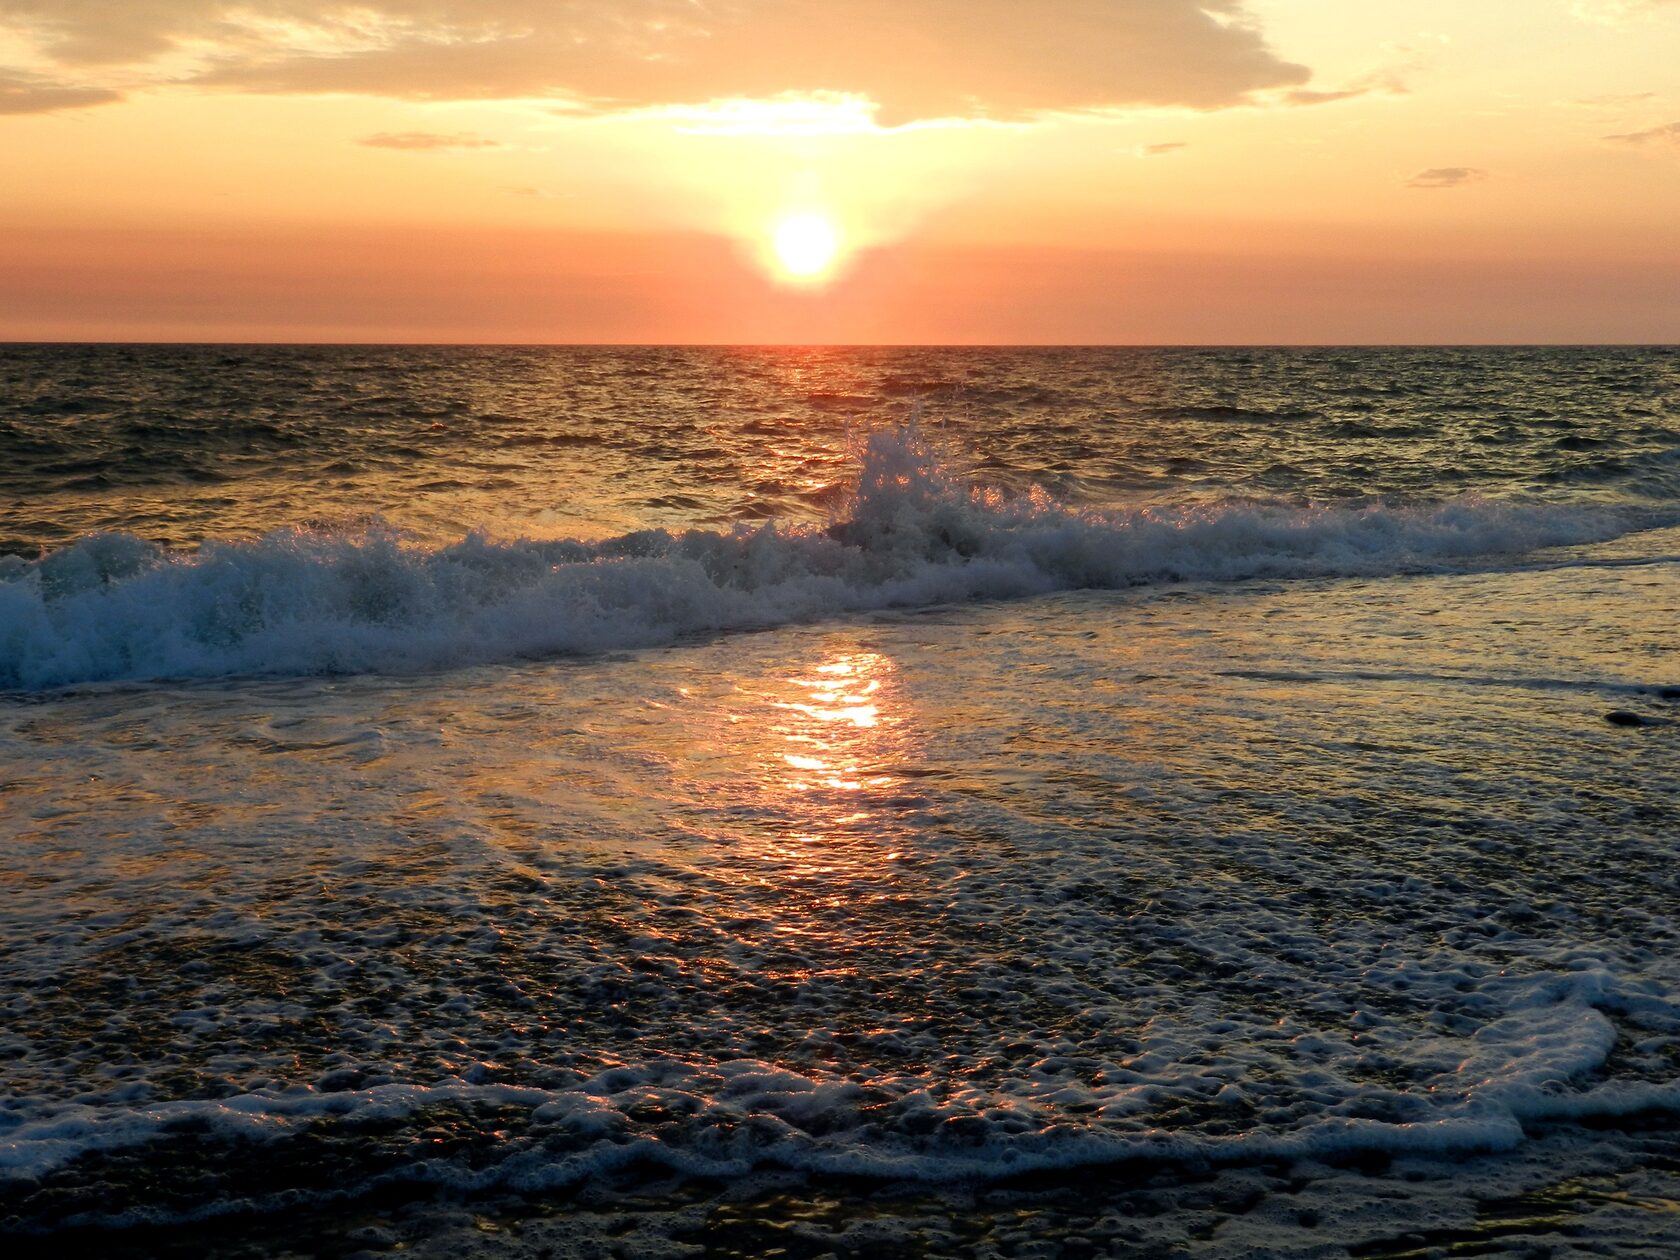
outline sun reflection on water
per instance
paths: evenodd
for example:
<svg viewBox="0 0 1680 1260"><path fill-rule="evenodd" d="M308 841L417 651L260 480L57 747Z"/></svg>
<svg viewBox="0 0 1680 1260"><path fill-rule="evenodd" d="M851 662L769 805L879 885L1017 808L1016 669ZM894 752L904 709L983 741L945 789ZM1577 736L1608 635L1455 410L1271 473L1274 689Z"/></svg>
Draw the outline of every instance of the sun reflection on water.
<svg viewBox="0 0 1680 1260"><path fill-rule="evenodd" d="M745 809L735 815L728 839L738 852L751 852L771 868L763 877L783 887L797 883L827 884L826 894L844 899L855 896L854 880L879 881L881 863L902 858L903 766L915 757L909 710L890 657L849 643L834 648L810 664L775 671L755 685L743 687L722 731L716 752L740 770L749 768L756 781L737 784L746 789Z"/></svg>
<svg viewBox="0 0 1680 1260"><path fill-rule="evenodd" d="M882 709L882 687L891 670L891 661L877 653L858 652L842 655L821 663L806 676L785 680L804 695L802 700L777 700L773 705L787 716L773 728L795 750L782 753L783 762L798 774L788 782L793 791L807 792L819 787L847 793L891 787L897 780L892 775L878 772L885 739L871 738L875 731L889 737L896 718Z"/></svg>

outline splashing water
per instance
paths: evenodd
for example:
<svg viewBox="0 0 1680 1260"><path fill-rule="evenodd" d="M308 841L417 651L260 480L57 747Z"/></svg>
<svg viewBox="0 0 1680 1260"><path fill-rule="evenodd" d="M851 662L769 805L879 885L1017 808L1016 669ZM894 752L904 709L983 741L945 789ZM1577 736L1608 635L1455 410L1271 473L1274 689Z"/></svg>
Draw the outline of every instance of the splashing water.
<svg viewBox="0 0 1680 1260"><path fill-rule="evenodd" d="M248 542L210 542L193 554L173 552L122 534L92 536L36 561L0 559L0 687L38 688L107 680L259 673L298 674L429 669L538 655L670 643L688 635L786 624L857 611L1153 583L1396 573L1613 537L1636 525L1632 513L1463 499L1431 506L1300 507L1251 501L1102 513L1065 509L1039 490L1015 496L962 483L914 426L868 434L855 494L842 518L829 526L764 524L717 531L640 531L598 542L493 541L479 532L452 546L425 548L378 522L353 532L291 528Z"/></svg>

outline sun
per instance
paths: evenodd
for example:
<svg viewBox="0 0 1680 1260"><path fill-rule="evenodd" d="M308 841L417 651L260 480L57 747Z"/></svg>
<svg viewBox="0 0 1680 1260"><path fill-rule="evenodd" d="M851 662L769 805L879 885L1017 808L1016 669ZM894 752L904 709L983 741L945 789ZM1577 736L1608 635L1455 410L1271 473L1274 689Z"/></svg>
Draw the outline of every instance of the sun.
<svg viewBox="0 0 1680 1260"><path fill-rule="evenodd" d="M774 225L771 243L774 256L781 273L787 280L798 283L815 283L825 279L832 270L840 252L841 242L840 234L832 218L822 212L800 212L783 217Z"/></svg>

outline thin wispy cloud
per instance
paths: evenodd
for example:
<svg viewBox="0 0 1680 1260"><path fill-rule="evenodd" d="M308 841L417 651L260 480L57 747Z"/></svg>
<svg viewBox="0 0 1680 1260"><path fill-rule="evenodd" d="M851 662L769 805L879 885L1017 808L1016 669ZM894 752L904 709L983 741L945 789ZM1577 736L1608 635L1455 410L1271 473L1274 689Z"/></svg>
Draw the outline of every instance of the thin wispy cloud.
<svg viewBox="0 0 1680 1260"><path fill-rule="evenodd" d="M1299 106L1321 105L1368 95L1368 89L1351 89L1333 90L1296 89L1284 93L1282 98L1285 104Z"/></svg>
<svg viewBox="0 0 1680 1260"><path fill-rule="evenodd" d="M1411 177L1406 183L1407 187L1423 189L1448 189L1484 181L1488 176L1488 172L1480 168L1460 166L1428 168Z"/></svg>
<svg viewBox="0 0 1680 1260"><path fill-rule="evenodd" d="M1570 10L1577 16L1587 20L1614 25L1621 24L1642 16L1652 16L1664 9L1680 8L1680 0L1574 0Z"/></svg>
<svg viewBox="0 0 1680 1260"><path fill-rule="evenodd" d="M1162 156L1180 151L1188 147L1188 142L1176 141L1141 145L1138 150L1138 154L1143 157Z"/></svg>
<svg viewBox="0 0 1680 1260"><path fill-rule="evenodd" d="M0 24L31 41L39 56L62 66L139 75L151 68L158 82L264 93L349 93L422 100L541 99L566 101L596 113L806 92L852 93L877 103L882 125L946 117L1018 119L1059 112L1159 106L1212 110L1255 102L1276 91L1309 90L1310 71L1275 54L1243 0L976 0L960 6L940 0L737 0L703 6L682 0L360 0L144 0L0 0Z"/></svg>
<svg viewBox="0 0 1680 1260"><path fill-rule="evenodd" d="M418 131L391 133L378 133L358 139L357 143L369 147L411 151L483 150L503 147L500 142L470 132L456 133L438 133Z"/></svg>
<svg viewBox="0 0 1680 1260"><path fill-rule="evenodd" d="M1651 102L1658 99L1657 93L1646 91L1634 93L1610 93L1578 98L1558 103L1572 107L1598 109L1613 109L1626 108Z"/></svg>
<svg viewBox="0 0 1680 1260"><path fill-rule="evenodd" d="M0 70L0 115L42 114L112 103L122 99L121 93L111 89L83 87L61 83L27 74Z"/></svg>
<svg viewBox="0 0 1680 1260"><path fill-rule="evenodd" d="M1280 94L1282 103L1293 106L1310 106L1327 104L1374 95L1407 95L1409 89L1397 73L1382 73L1362 77L1339 89L1320 89L1304 87L1290 89Z"/></svg>
<svg viewBox="0 0 1680 1260"><path fill-rule="evenodd" d="M1651 143L1680 145L1680 121L1632 132L1607 135L1603 138L1607 141L1625 144L1643 145Z"/></svg>

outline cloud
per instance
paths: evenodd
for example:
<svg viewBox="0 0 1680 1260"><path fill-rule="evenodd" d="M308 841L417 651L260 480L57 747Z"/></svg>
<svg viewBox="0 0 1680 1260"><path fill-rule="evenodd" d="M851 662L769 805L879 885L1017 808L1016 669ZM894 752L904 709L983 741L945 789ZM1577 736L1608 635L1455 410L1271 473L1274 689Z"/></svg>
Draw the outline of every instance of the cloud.
<svg viewBox="0 0 1680 1260"><path fill-rule="evenodd" d="M1274 54L1240 0L824 0L456 0L0 0L0 24L28 34L42 54L64 65L135 69L187 62L188 70L157 78L262 93L351 93L424 100L558 98L601 112L820 91L865 96L880 106L882 124L941 117L1019 119L1048 113L1156 106L1214 109L1248 103L1255 93L1303 88L1311 72Z"/></svg>
<svg viewBox="0 0 1680 1260"><path fill-rule="evenodd" d="M1138 155L1144 157L1165 155L1182 150L1188 147L1188 142L1164 142L1139 146Z"/></svg>
<svg viewBox="0 0 1680 1260"><path fill-rule="evenodd" d="M39 114L111 103L122 99L121 94L113 90L67 85L0 68L0 115Z"/></svg>
<svg viewBox="0 0 1680 1260"><path fill-rule="evenodd" d="M1350 89L1339 90L1294 89L1284 93L1282 99L1287 105L1306 106L1329 103L1361 96L1368 94L1368 89Z"/></svg>
<svg viewBox="0 0 1680 1260"><path fill-rule="evenodd" d="M1607 141L1630 144L1665 143L1680 145L1680 121L1633 132L1614 134L1603 137Z"/></svg>
<svg viewBox="0 0 1680 1260"><path fill-rule="evenodd" d="M358 139L357 143L369 147L414 151L428 151L501 148L500 142L471 133L439 133L412 131L396 133L379 133Z"/></svg>
<svg viewBox="0 0 1680 1260"><path fill-rule="evenodd" d="M1409 90L1398 73L1390 71L1366 75L1350 83L1345 88L1333 90L1306 88L1294 88L1282 93L1279 99L1287 106L1310 106L1331 103L1380 93L1388 95L1407 95Z"/></svg>
<svg viewBox="0 0 1680 1260"><path fill-rule="evenodd" d="M1611 93L1579 98L1559 103L1570 107L1600 109L1617 109L1647 103L1658 99L1655 92L1646 91L1635 93Z"/></svg>
<svg viewBox="0 0 1680 1260"><path fill-rule="evenodd" d="M1430 168L1420 172L1407 181L1407 187L1429 189L1440 189L1457 187L1485 180L1488 174L1483 168L1461 167L1450 167Z"/></svg>
<svg viewBox="0 0 1680 1260"><path fill-rule="evenodd" d="M1574 0L1570 10L1577 16L1587 20L1613 25L1620 24L1643 15L1653 15L1656 11L1673 6L1680 6L1680 0Z"/></svg>

